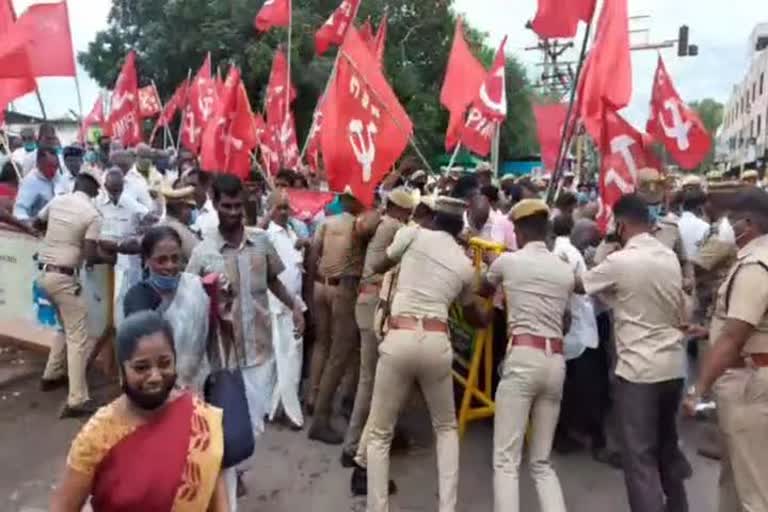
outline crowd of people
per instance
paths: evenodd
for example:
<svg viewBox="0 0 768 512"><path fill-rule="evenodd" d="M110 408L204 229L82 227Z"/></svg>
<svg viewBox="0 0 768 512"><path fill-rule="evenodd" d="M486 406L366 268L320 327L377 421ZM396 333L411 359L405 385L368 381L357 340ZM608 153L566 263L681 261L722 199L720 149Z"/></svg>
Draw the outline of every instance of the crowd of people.
<svg viewBox="0 0 768 512"><path fill-rule="evenodd" d="M524 445L542 511L563 512L568 507L550 453L590 449L595 460L623 469L632 512L688 511L685 481L692 474L677 431L681 410L700 415L705 400L716 401L715 444L703 450L721 459L720 511L768 511L768 458L762 455L768 418L768 194L753 182L689 177L675 183L656 169L639 170L637 190L616 202L607 234L600 233L595 188L566 173L551 207L543 200L549 183L529 178L497 177L486 164L469 173L449 169L437 179L408 158L381 183L374 208L368 208L348 189L315 216L293 211L289 190L324 187L316 176L288 170L268 178L255 172L253 181L201 171L193 154L159 151L146 145L125 149L103 137L94 147L61 146L51 126L42 124L37 135L24 131L20 148L9 151L0 176L0 221L43 240L37 259L39 285L56 308L63 333L51 350L41 383L43 391L69 387L61 418L91 417L72 444L63 481L54 492L52 511L78 512L90 496L95 510L235 510L255 438L263 432L265 419L306 431L311 440L340 446L340 464L350 469L353 494L367 494L369 512L387 512L395 483L390 479L389 452L406 437L397 423L401 410L418 388L435 431L440 512L457 509L459 457L449 310L460 307L463 320L478 328L492 327L496 363L493 454L495 511L519 511L519 474ZM123 394L105 406L90 397L86 371L93 347L87 331L88 309L82 291L84 270L95 264L111 265L115 273L115 344ZM206 403L223 372L235 373L245 399L245 413L235 399ZM497 243L501 254L475 268L468 254L471 239ZM246 416L251 447L237 443L248 436L232 427ZM156 463L147 467L142 458L150 451ZM343 431L337 413L349 419Z"/></svg>

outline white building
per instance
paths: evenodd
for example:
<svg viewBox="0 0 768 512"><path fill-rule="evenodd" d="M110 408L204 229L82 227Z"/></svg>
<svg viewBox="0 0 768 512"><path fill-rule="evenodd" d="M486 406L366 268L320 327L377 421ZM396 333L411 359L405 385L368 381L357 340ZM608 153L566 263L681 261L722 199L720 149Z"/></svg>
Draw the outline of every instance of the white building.
<svg viewBox="0 0 768 512"><path fill-rule="evenodd" d="M749 68L743 80L735 85L724 111L724 119L717 146L717 158L731 168L744 166L749 167L764 167L768 154L768 23L761 23L755 27L749 41Z"/></svg>

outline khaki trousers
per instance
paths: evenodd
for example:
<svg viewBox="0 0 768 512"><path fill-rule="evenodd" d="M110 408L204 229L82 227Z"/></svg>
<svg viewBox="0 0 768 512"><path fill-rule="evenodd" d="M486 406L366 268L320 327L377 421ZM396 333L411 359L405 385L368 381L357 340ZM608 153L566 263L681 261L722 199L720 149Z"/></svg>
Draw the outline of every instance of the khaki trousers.
<svg viewBox="0 0 768 512"><path fill-rule="evenodd" d="M343 448L346 453L352 454L356 453L364 427L369 415L373 391L374 379L378 357L379 340L374 330L374 316L378 301L378 297L367 294L361 294L358 298L355 310L355 316L360 333L361 345L359 377L353 410L347 430Z"/></svg>
<svg viewBox="0 0 768 512"><path fill-rule="evenodd" d="M718 381L716 390L718 403L718 418L732 466L736 487L742 508L746 512L768 512L768 442L768 375L768 368L742 370L733 374L729 383L725 387Z"/></svg>
<svg viewBox="0 0 768 512"><path fill-rule="evenodd" d="M357 290L355 286L341 284L334 287L320 285L316 290L316 298L319 291L322 306L319 310L318 324L319 328L318 338L322 335L330 334L330 346L328 341L320 342L326 347L331 346L318 383L316 399L314 405L314 424L329 424L332 411L333 400L348 369L352 365L359 365L360 350L359 335L357 324L355 320L355 305L357 297ZM330 325L319 326L329 321Z"/></svg>
<svg viewBox="0 0 768 512"><path fill-rule="evenodd" d="M530 421L530 436L528 446L529 468L536 487L542 512L565 512L564 498L558 478L550 459L553 440L559 416L565 375L565 360L563 356L528 347L510 347L503 366L502 378L496 394L496 411L494 423L494 511L499 512L518 512L520 508L519 499L519 471L523 446Z"/></svg>
<svg viewBox="0 0 768 512"><path fill-rule="evenodd" d="M439 512L454 512L457 504L459 464L459 447L451 371L453 355L448 335L434 332L391 330L380 345L370 414L364 435L367 448L368 490L367 512L389 512L388 484L389 478L389 452L396 422L402 406L408 397L413 384L418 383L426 400L436 437L437 462L439 489Z"/></svg>
<svg viewBox="0 0 768 512"><path fill-rule="evenodd" d="M87 303L81 292L78 277L50 272L45 272L40 277L38 283L47 294L57 310L64 329L64 338L57 336L51 348L42 379L51 380L68 375L69 382L68 405L73 406L81 405L89 399L88 387L86 377L87 360L90 354L87 327Z"/></svg>
<svg viewBox="0 0 768 512"><path fill-rule="evenodd" d="M719 479L719 499L718 512L743 512L736 487L730 455L725 445L725 440L721 432L717 432L721 437L721 443L723 447L720 460L721 468ZM718 417L728 406L728 396L738 396L739 389L743 389L744 382L748 374L747 370L741 369L734 369L728 371L716 381L713 391L718 411Z"/></svg>

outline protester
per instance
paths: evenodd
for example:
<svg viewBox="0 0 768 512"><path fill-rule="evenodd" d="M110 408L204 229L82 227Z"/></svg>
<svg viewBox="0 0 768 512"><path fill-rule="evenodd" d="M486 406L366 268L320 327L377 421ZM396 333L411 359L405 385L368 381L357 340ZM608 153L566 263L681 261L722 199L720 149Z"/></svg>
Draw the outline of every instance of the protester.
<svg viewBox="0 0 768 512"><path fill-rule="evenodd" d="M209 307L210 301L203 287L199 276L183 272L182 244L179 234L170 226L157 226L149 229L142 239L141 246L141 255L147 270L143 279L132 287L126 294L124 304L124 315L127 317L136 312L147 310L159 311L170 324L176 335L175 340L176 368L179 386L201 392L205 378L210 372L206 354L208 334Z"/></svg>
<svg viewBox="0 0 768 512"><path fill-rule="evenodd" d="M195 192L194 194L197 212L194 220L190 228L204 238L209 233L217 230L219 223L218 215L212 201L210 194L211 183L212 183L211 175L197 168L186 170L181 176L181 186L190 186L194 188Z"/></svg>
<svg viewBox="0 0 768 512"><path fill-rule="evenodd" d="M193 231L191 227L196 219L194 217L196 210L195 189L192 187L186 187L180 188L176 186L172 188L165 184L160 191L163 201L166 206L166 215L160 224L172 227L178 234L182 242L181 246L182 252L182 265L185 266L190 259L194 249L201 241L200 237Z"/></svg>
<svg viewBox="0 0 768 512"><path fill-rule="evenodd" d="M689 260L694 260L697 255L699 245L709 231L710 227L708 223L701 218L703 215L703 209L707 200L706 194L699 188L690 188L682 190L682 213L678 225L682 241L686 256Z"/></svg>
<svg viewBox="0 0 768 512"><path fill-rule="evenodd" d="M613 309L617 354L615 389L619 427L621 434L623 464L631 512L655 510L686 511L688 506L684 483L691 473L690 467L679 447L677 416L682 398L685 370L685 352L681 327L686 323L681 268L675 254L651 234L653 227L646 203L639 195L625 195L614 205L615 233L623 247L583 275L577 289L598 297Z"/></svg>
<svg viewBox="0 0 768 512"><path fill-rule="evenodd" d="M11 158L17 163L24 176L33 168L25 168L25 163L29 162L28 156L35 153L38 147L37 140L34 129L31 127L26 127L21 130L20 136L22 145L13 151ZM30 163L34 166L34 159L32 159Z"/></svg>
<svg viewBox="0 0 768 512"><path fill-rule="evenodd" d="M367 461L358 453L356 472L366 472L360 468L367 466L368 512L384 512L389 510L389 450L397 417L414 384L418 383L426 399L435 432L437 449L439 511L452 512L457 507L459 450L451 371L453 356L448 333L448 309L456 299L463 308L464 316L472 325L481 327L489 323L489 317L477 309L474 299L475 278L472 264L456 241L463 227L463 214L467 203L451 198L437 198L434 230L411 227L400 230L387 250L385 259L373 267L374 272L383 274L399 262L400 268L388 323L389 331L380 346L380 356L376 371L367 438L360 443L367 448Z"/></svg>
<svg viewBox="0 0 768 512"><path fill-rule="evenodd" d="M162 199L159 195L164 179L154 166L153 161L155 154L154 150L145 144L139 144L135 151L135 161L129 170L125 173L125 183L126 191L132 195L142 204L148 208L150 212L158 215L162 214L164 205Z"/></svg>
<svg viewBox="0 0 768 512"><path fill-rule="evenodd" d="M72 443L64 475L51 500L51 512L79 512L90 498L92 509L105 512L128 510L161 510L230 512L221 467L224 449L222 411L206 404L195 394L174 389L177 377L174 343L178 343L171 325L157 312L142 312L127 318L118 330L116 338L117 356L122 380L123 394L96 414L83 428Z"/></svg>
<svg viewBox="0 0 768 512"><path fill-rule="evenodd" d="M57 336L51 349L41 383L41 388L46 392L69 384L69 394L59 417L64 418L87 416L96 411L95 404L90 399L86 377L86 367L90 352L88 340L88 310L80 279L80 269L83 262L92 265L105 261L98 249L102 218L92 201L98 193L99 185L95 178L86 174L79 174L76 180L74 193L56 197L45 211L42 220L47 222L46 234L38 259L38 265L41 272L38 282L58 311L64 330L64 338ZM45 158L46 152L42 147L39 152Z"/></svg>
<svg viewBox="0 0 768 512"><path fill-rule="evenodd" d="M74 180L81 170L83 163L84 150L78 146L69 146L64 148L63 153L63 162L59 169L56 181L55 191L56 195L72 192L74 187ZM98 176L94 176L99 180Z"/></svg>
<svg viewBox="0 0 768 512"><path fill-rule="evenodd" d="M60 162L54 148L42 147L35 151L37 161L36 166L28 172L19 186L14 207L14 217L23 221L30 221L36 217L51 200L55 194L55 181L58 173Z"/></svg>
<svg viewBox="0 0 768 512"><path fill-rule="evenodd" d="M270 420L274 420L280 410L284 413L293 428L300 429L304 423L299 394L299 387L302 373L303 339L297 335L292 313L274 294L269 293L269 302L272 330L272 337L275 354L277 381L272 398L270 410ZM298 301L303 312L307 310L303 300L304 252L304 245L290 223L291 208L288 197L284 190L278 189L272 193L268 201L270 220L266 230L269 239L285 267L278 277L288 293Z"/></svg>

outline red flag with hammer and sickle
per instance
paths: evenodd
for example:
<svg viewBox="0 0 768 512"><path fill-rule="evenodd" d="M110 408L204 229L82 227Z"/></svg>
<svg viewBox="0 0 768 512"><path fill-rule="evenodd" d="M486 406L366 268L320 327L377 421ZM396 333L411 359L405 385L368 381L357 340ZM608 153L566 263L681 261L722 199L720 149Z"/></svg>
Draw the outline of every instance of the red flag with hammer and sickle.
<svg viewBox="0 0 768 512"><path fill-rule="evenodd" d="M351 27L342 46L337 72L325 102L321 144L323 157L331 191L342 192L349 189L365 205L372 206L376 188L404 151L412 134L413 126L411 121L385 77L378 61L362 40L357 30Z"/></svg>
<svg viewBox="0 0 768 512"><path fill-rule="evenodd" d="M605 233L612 218L612 207L620 199L622 195L634 192L637 184L637 171L649 165L649 159L642 133L633 128L627 121L623 119L613 107L606 103L603 108L603 121L601 130L603 137L600 147L601 155L601 165L599 182L600 198L600 207L597 219L598 227Z"/></svg>
<svg viewBox="0 0 768 512"><path fill-rule="evenodd" d="M160 113L162 109L161 102L153 85L149 85L138 90L140 114L142 118L152 117Z"/></svg>
<svg viewBox="0 0 768 512"><path fill-rule="evenodd" d="M322 55L332 46L340 45L344 41L347 31L351 26L353 21L356 16L361 0L342 0L341 4L331 15L324 24L317 32L315 36L315 41L316 51L318 55Z"/></svg>
<svg viewBox="0 0 768 512"><path fill-rule="evenodd" d="M500 46L493 64L468 112L464 125L461 131L461 143L471 151L481 156L487 156L490 152L492 138L497 127L506 119L507 111L507 104L505 70L506 61L504 51L506 36Z"/></svg>
<svg viewBox="0 0 768 512"><path fill-rule="evenodd" d="M654 139L663 143L667 150L680 167L687 170L695 169L708 155L712 146L712 140L702 122L695 112L682 101L673 84L667 72L660 55L654 81L650 117L647 123L646 130Z"/></svg>
<svg viewBox="0 0 768 512"><path fill-rule="evenodd" d="M182 143L184 147L195 154L199 154L202 134L216 109L217 96L215 79L212 74L211 57L209 53L204 63L197 74L189 85L188 92L188 103L184 113L184 117L182 125Z"/></svg>
<svg viewBox="0 0 768 512"><path fill-rule="evenodd" d="M278 49L275 54L268 84L266 101L267 129L272 138L272 149L277 152L281 165L285 168L294 169L298 166L300 154L296 134L294 117L290 107L296 96L296 92L289 75L286 56L282 50Z"/></svg>
<svg viewBox="0 0 768 512"><path fill-rule="evenodd" d="M108 120L109 132L114 139L118 140L126 147L134 146L142 141L142 135L140 125L140 118L135 55L135 51L130 51L127 56L120 74L117 79L111 101L110 115Z"/></svg>

